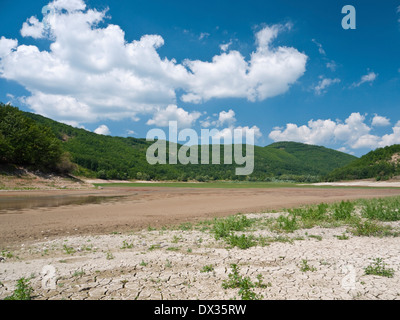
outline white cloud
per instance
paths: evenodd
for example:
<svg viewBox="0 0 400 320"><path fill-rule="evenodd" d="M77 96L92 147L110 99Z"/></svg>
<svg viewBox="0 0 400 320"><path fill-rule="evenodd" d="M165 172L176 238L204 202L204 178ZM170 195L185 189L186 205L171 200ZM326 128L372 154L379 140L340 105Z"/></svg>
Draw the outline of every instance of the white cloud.
<svg viewBox="0 0 400 320"><path fill-rule="evenodd" d="M230 41L230 42L222 44L220 46L221 51L226 52L232 44L232 41Z"/></svg>
<svg viewBox="0 0 400 320"><path fill-rule="evenodd" d="M161 58L157 50L164 45L164 39L159 35L143 35L140 39L129 42L120 26L105 23L107 10L99 11L87 7L83 0L57 0L50 3L44 9L44 17L41 22L35 17L28 18L20 30L22 37L45 38L51 42L49 50L40 50L37 46L20 44L16 40L0 37L0 78L15 81L23 86L31 94L23 99L33 111L60 121L74 121L78 123L98 122L105 119L120 120L126 118L137 119L138 114L152 114L172 104L176 104L178 91L183 102L199 103L214 98L246 98L250 101L260 101L283 93L305 73L307 56L293 47L274 47L271 42L284 30L290 30L290 26L275 25L264 28L255 34L256 48L247 61L239 51L230 51L214 56L211 62L186 60L183 64L177 63L175 59Z"/></svg>
<svg viewBox="0 0 400 320"><path fill-rule="evenodd" d="M247 135L251 133L253 134L254 140L255 140L262 137L262 135L261 130L255 125L251 127L247 126L244 127L240 126L236 127L232 126L219 130L214 134L212 136L217 139L223 140L228 144L230 144L236 140L242 139L242 141L245 141ZM229 138L233 139L230 142ZM210 132L213 133L213 131ZM248 142L247 139L246 142Z"/></svg>
<svg viewBox="0 0 400 320"><path fill-rule="evenodd" d="M337 65L335 61L331 61L326 63L326 67L332 71L336 71Z"/></svg>
<svg viewBox="0 0 400 320"><path fill-rule="evenodd" d="M111 133L109 129L106 125L101 125L96 129L94 131L95 133L101 135L110 135Z"/></svg>
<svg viewBox="0 0 400 320"><path fill-rule="evenodd" d="M169 125L169 121L177 121L178 127L183 128L187 128L192 126L195 122L202 114L198 112L194 112L190 113L181 108L179 108L175 105L169 105L167 108L158 110L154 115L153 118L147 121L147 125L154 125L160 127L166 127Z"/></svg>
<svg viewBox="0 0 400 320"><path fill-rule="evenodd" d="M334 84L342 82L341 81L341 80L337 78L333 79L327 78L321 78L321 79L318 84L313 88L316 95L320 95L326 93L326 88Z"/></svg>
<svg viewBox="0 0 400 320"><path fill-rule="evenodd" d="M200 40L202 40L207 38L211 35L209 33L205 32L204 32L200 34L199 39Z"/></svg>
<svg viewBox="0 0 400 320"><path fill-rule="evenodd" d="M222 126L226 124L230 126L231 125L236 121L235 114L235 113L231 108L228 112L224 111L222 111L219 113L218 126Z"/></svg>
<svg viewBox="0 0 400 320"><path fill-rule="evenodd" d="M43 23L39 21L36 17L32 17L27 20L28 21L23 23L22 30L21 28L20 32L23 37L28 37L28 36L33 38L36 39L44 38L45 36L44 31L45 31Z"/></svg>
<svg viewBox="0 0 400 320"><path fill-rule="evenodd" d="M376 114L372 120L372 126L389 126L390 124L390 119L389 119L386 117L380 116Z"/></svg>
<svg viewBox="0 0 400 320"><path fill-rule="evenodd" d="M397 13L400 13L400 6L398 7L397 8ZM400 18L399 17L398 22L400 22Z"/></svg>
<svg viewBox="0 0 400 320"><path fill-rule="evenodd" d="M326 54L325 50L323 48L322 44L318 43L315 39L312 39L312 42L317 45L318 49L320 54L325 56Z"/></svg>
<svg viewBox="0 0 400 320"><path fill-rule="evenodd" d="M275 25L270 27L266 27L255 34L257 49L252 54L248 62L241 53L235 50L229 51L213 57L211 62L185 60L185 66L191 70L191 78L187 89L188 93L182 96L182 101L196 103L209 100L213 98L226 98L231 97L242 98L246 98L250 101L261 101L266 99L286 92L291 84L295 83L304 73L307 59L306 55L290 47L281 47L275 48L271 46L271 42L277 37L278 33L288 28L287 26Z"/></svg>
<svg viewBox="0 0 400 320"><path fill-rule="evenodd" d="M9 55L16 49L18 45L18 41L13 39L8 39L3 36L0 39L0 60L1 58L3 59L7 57Z"/></svg>
<svg viewBox="0 0 400 320"><path fill-rule="evenodd" d="M270 133L268 137L275 141L295 141L309 144L326 145L331 145L337 143L344 144L337 150L349 153L349 149L356 149L365 148L374 149L400 143L400 120L392 128L392 133L381 136L370 133L374 129L366 124L366 117L358 113L352 113L343 123L339 120L334 121L330 120L310 120L307 125L299 126L295 124L287 124L285 128L276 127ZM379 116L380 120L376 120L377 115L374 116L375 122L380 121L386 125L388 118Z"/></svg>
<svg viewBox="0 0 400 320"><path fill-rule="evenodd" d="M49 7L57 10L61 10L64 9L71 13L71 12L80 11L84 10L86 7L86 5L83 0L56 0L48 4Z"/></svg>
<svg viewBox="0 0 400 320"><path fill-rule="evenodd" d="M355 83L352 84L352 87L358 87L365 83L370 83L372 84L376 79L378 75L379 74L377 74L373 72L369 72L369 73L361 77L361 80L359 82Z"/></svg>

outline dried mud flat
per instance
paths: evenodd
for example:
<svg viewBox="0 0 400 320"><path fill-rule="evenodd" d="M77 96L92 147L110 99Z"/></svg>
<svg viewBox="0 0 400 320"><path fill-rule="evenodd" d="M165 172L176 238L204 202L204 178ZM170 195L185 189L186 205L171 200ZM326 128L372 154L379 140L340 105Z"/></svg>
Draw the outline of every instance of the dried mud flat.
<svg viewBox="0 0 400 320"><path fill-rule="evenodd" d="M3 254L10 255L0 265L0 300L11 295L19 278L24 277L30 280L34 299L70 299L77 300L90 299L94 300L111 299L182 300L211 299L216 300L239 299L238 289L223 289L222 283L230 277L232 263L238 265L240 274L256 282L259 275L263 277L263 287L254 289L255 293L265 299L294 299L298 300L317 299L332 300L373 299L385 300L400 299L400 254L399 237L361 237L350 235L346 227L334 228L316 228L300 230L290 234L276 234L262 228L256 228L250 233L268 238L268 243L246 249L231 248L222 240L216 240L209 230L195 229L191 230L171 229L149 230L120 234L77 236L67 237L25 245ZM375 258L380 258L395 272L392 278L365 274L364 270ZM261 227L263 221L277 214L254 214L246 216L259 219ZM345 234L345 239L338 239Z"/></svg>
<svg viewBox="0 0 400 320"><path fill-rule="evenodd" d="M0 299L10 296L16 287L17 280L23 277L30 280L34 299L71 299L75 300L142 299L151 300L240 299L238 288L223 289L222 285L232 272L231 264L237 264L241 276L248 277L255 283L261 274L264 286L251 289L263 299L322 299L326 300L377 299L381 300L400 299L400 237L363 237L352 234L347 226L328 228L317 227L298 230L292 233L281 233L264 227L271 218L276 218L281 213L250 213L251 206L246 203L248 210L246 216L250 219L256 218L257 224L244 234L267 239L264 243L244 249L229 246L223 239L217 241L205 222L213 216L220 216L236 213L228 204L220 208L214 197L224 200L227 192L231 198L238 198L240 193L246 199L255 190L205 191L174 190L163 190L153 198L149 193L138 202L114 203L46 209L44 215L56 215L70 213L74 216L75 209L82 213L86 210L97 212L100 219L94 226L111 221L103 218L101 211L120 209L124 218L123 205L135 206L140 204L153 210L153 215L148 219L160 220L156 230L144 226L131 231L117 229L121 221L114 215L115 223L108 225L114 232L101 228L87 229L74 235L61 231L59 235L42 233L42 237L34 238L24 237L0 246L0 255L4 258L0 263ZM292 201L297 194L297 204L304 202L315 203L340 199L378 196L398 194L398 190L369 190L355 191L338 189L322 190L324 197L311 197L314 191L292 190ZM213 215L208 210L195 212L190 221L187 211L191 206L181 202L181 211L172 219L163 219L154 212L164 202L164 215L168 215L168 200L175 204L169 210L176 210L183 193L198 206L199 199L206 203L204 207L215 206ZM395 273L391 278L374 275L366 275L364 269L379 257ZM38 210L28 210L24 213L0 215L0 219L11 216L16 219L41 216ZM259 200L268 194L271 201L279 192L290 198L290 191L281 188L275 195L274 190L258 190ZM400 230L399 222L388 223L396 230ZM180 227L161 227L166 222ZM261 202L252 204L261 210ZM39 226L32 224L32 232ZM281 207L288 203L295 204L287 200ZM48 221L44 228L52 225ZM306 200L302 192L307 192Z"/></svg>

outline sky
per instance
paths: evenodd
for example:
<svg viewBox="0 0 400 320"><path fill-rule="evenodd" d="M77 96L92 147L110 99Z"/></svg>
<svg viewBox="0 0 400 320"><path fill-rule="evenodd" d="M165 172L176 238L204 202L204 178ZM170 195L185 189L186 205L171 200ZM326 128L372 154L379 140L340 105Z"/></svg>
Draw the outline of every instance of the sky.
<svg viewBox="0 0 400 320"><path fill-rule="evenodd" d="M359 156L377 148L400 143L400 0L299 1L291 0L270 1L208 0L199 1L163 0L56 0L52 1L0 0L0 101L14 105L25 111L37 113L55 120L101 134L117 136L143 138L153 128L168 130L168 121L177 121L180 129L191 128L200 133L202 129L218 129L223 137L234 129L253 130L256 145L263 146L279 141L295 141L324 146ZM349 12L341 13L344 5L351 5L355 10L355 29L343 29L342 22Z"/></svg>

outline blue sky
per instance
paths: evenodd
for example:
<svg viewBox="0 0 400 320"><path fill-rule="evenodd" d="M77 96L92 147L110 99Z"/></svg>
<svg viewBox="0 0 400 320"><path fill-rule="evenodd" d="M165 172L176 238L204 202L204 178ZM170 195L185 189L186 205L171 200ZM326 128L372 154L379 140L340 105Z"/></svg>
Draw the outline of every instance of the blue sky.
<svg viewBox="0 0 400 320"><path fill-rule="evenodd" d="M165 128L169 120L177 120L183 127L216 129L226 132L239 128L256 130L256 145L264 146L276 141L289 140L326 146L359 156L375 148L400 142L400 1L311 1L221 1L179 1L142 1L68 0L44 1L0 0L0 101L91 131L119 136L145 137L149 130L156 127ZM356 30L342 29L342 8L346 3L356 8ZM41 11L46 4L51 11L45 16Z"/></svg>

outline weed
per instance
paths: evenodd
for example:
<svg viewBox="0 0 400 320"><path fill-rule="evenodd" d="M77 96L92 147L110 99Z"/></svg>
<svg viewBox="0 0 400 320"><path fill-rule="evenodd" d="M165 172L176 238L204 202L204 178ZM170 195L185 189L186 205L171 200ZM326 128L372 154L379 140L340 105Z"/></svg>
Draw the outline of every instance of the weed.
<svg viewBox="0 0 400 320"><path fill-rule="evenodd" d="M365 268L364 271L366 275L375 275L392 278L394 275L394 269L390 268L386 268L386 263L382 261L384 260L381 258L375 258L373 264L370 265Z"/></svg>
<svg viewBox="0 0 400 320"><path fill-rule="evenodd" d="M151 251L158 249L162 248L161 247L161 245L159 244L154 244L150 246L148 250Z"/></svg>
<svg viewBox="0 0 400 320"><path fill-rule="evenodd" d="M85 271L82 269L81 270L77 270L71 275L74 277L81 277L85 275Z"/></svg>
<svg viewBox="0 0 400 320"><path fill-rule="evenodd" d="M351 218L355 207L354 203L349 201L341 201L341 202L337 204L337 203L333 205L333 213L332 215L335 220L347 220Z"/></svg>
<svg viewBox="0 0 400 320"><path fill-rule="evenodd" d="M165 250L172 251L178 251L181 249L178 247L169 247Z"/></svg>
<svg viewBox="0 0 400 320"><path fill-rule="evenodd" d="M247 249L258 244L254 241L254 237L252 236L247 236L243 234L241 236L233 235L231 235L225 239L229 245L230 244L233 247L238 247L241 249Z"/></svg>
<svg viewBox="0 0 400 320"><path fill-rule="evenodd" d="M263 296L255 293L251 288L257 287L264 286L262 282L262 276L260 275L257 277L258 281L254 284L249 277L242 277L239 273L239 267L235 264L231 264L232 272L228 276L228 280L223 280L222 286L224 289L231 288L240 288L238 293L242 300L259 300L263 299Z"/></svg>
<svg viewBox="0 0 400 320"><path fill-rule="evenodd" d="M315 267L309 265L307 260L305 259L303 259L300 266L300 271L304 272L308 272L309 271L313 272L317 270Z"/></svg>
<svg viewBox="0 0 400 320"><path fill-rule="evenodd" d="M313 238L318 240L321 241L322 241L322 236L318 235L308 235L309 238Z"/></svg>
<svg viewBox="0 0 400 320"><path fill-rule="evenodd" d="M339 240L347 240L350 238L344 233L341 234L343 235L336 235L336 238Z"/></svg>
<svg viewBox="0 0 400 320"><path fill-rule="evenodd" d="M67 254L73 254L77 251L72 247L68 247L68 246L64 244L63 247L64 252Z"/></svg>
<svg viewBox="0 0 400 320"><path fill-rule="evenodd" d="M214 271L214 266L212 265L206 265L199 271L202 273L206 273Z"/></svg>
<svg viewBox="0 0 400 320"><path fill-rule="evenodd" d="M107 260L111 260L115 258L114 256L111 252L107 252L106 258Z"/></svg>
<svg viewBox="0 0 400 320"><path fill-rule="evenodd" d="M282 215L278 217L276 221L277 223L277 228L280 230L291 233L292 232L293 232L299 228L299 226L296 219L296 215L292 213L286 216Z"/></svg>
<svg viewBox="0 0 400 320"><path fill-rule="evenodd" d="M188 222L186 223L182 223L178 228L183 231L189 231L193 229L193 227L192 223Z"/></svg>
<svg viewBox="0 0 400 320"><path fill-rule="evenodd" d="M384 199L373 199L364 202L364 206L362 209L362 214L365 218L383 221L396 221L400 220L400 198L386 198Z"/></svg>
<svg viewBox="0 0 400 320"><path fill-rule="evenodd" d="M24 278L20 278L17 282L16 288L11 296L6 297L4 300L31 300L32 297L31 297L33 290L29 283L29 280Z"/></svg>
<svg viewBox="0 0 400 320"><path fill-rule="evenodd" d="M398 233L394 232L392 232L392 228L389 226L384 226L380 225L374 221L368 221L369 220L362 222L363 221L358 221L354 223L353 224L353 228L350 230L354 235L359 236L377 236L381 237L386 236L398 236Z"/></svg>
<svg viewBox="0 0 400 320"><path fill-rule="evenodd" d="M125 240L124 239L121 249L129 249L133 248L133 243L129 243Z"/></svg>
<svg viewBox="0 0 400 320"><path fill-rule="evenodd" d="M9 259L13 257L14 256L10 251L2 250L1 252L1 256Z"/></svg>
<svg viewBox="0 0 400 320"><path fill-rule="evenodd" d="M217 241L221 238L225 238L231 235L233 231L243 231L254 223L254 219L249 219L243 215L238 215L234 216L231 216L224 219L215 219L212 231Z"/></svg>
<svg viewBox="0 0 400 320"><path fill-rule="evenodd" d="M142 260L139 265L142 266L146 266L149 264L143 260Z"/></svg>
<svg viewBox="0 0 400 320"><path fill-rule="evenodd" d="M176 243L175 244L182 240L182 237L180 236L174 235L173 238L172 243Z"/></svg>

